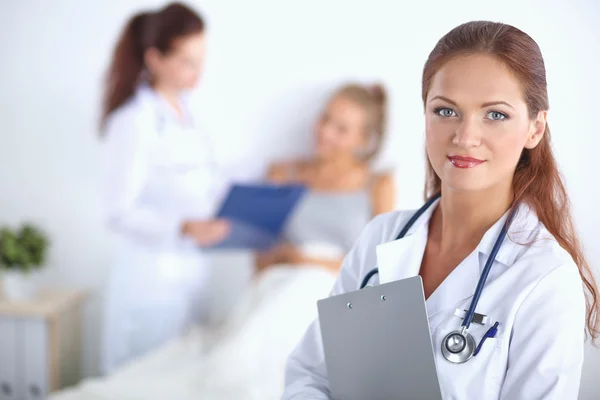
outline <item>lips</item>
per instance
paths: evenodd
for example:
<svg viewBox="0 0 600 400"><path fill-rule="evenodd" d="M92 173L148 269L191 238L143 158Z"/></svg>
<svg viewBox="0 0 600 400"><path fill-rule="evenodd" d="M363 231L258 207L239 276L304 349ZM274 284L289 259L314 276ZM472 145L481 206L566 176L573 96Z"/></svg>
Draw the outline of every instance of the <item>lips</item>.
<svg viewBox="0 0 600 400"><path fill-rule="evenodd" d="M477 158L461 156L449 156L448 158L449 160L455 167L460 168L472 168L477 166L485 162L484 160L477 159Z"/></svg>

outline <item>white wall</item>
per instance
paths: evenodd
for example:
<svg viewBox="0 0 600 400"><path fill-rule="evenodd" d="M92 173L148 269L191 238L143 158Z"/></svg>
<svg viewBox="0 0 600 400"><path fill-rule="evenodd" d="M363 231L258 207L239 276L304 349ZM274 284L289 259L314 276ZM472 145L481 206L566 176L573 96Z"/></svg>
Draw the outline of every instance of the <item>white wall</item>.
<svg viewBox="0 0 600 400"><path fill-rule="evenodd" d="M562 1L447 2L433 0L402 5L395 1L306 0L299 2L268 0L198 0L210 24L208 63L204 81L197 98L198 110L220 138L240 146L236 152L222 152L231 159L254 154L257 162L309 150L311 122L330 88L347 79L381 80L391 89L393 118L388 146L382 162L396 165L400 207L414 207L420 204L423 179L423 123L420 99L420 74L427 55L441 35L457 24L471 19L489 19L512 23L531 34L540 44L547 63L551 108L550 118L556 151L572 197L576 221L591 262L600 277L600 250L595 246L600 233L599 191L595 174L600 132L597 124L600 53L600 3L594 0ZM101 78L115 40L127 15L140 7L156 5L159 1L134 1L22 0L0 2L0 132L0 223L12 223L29 218L39 222L52 234L53 244L46 281L56 284L87 287L97 293L104 281L111 244L101 226L98 201L99 151L96 135ZM86 374L96 372L100 297L93 295L86 312ZM600 369L600 351L589 348L587 354L581 399L598 398L600 386L593 374Z"/></svg>

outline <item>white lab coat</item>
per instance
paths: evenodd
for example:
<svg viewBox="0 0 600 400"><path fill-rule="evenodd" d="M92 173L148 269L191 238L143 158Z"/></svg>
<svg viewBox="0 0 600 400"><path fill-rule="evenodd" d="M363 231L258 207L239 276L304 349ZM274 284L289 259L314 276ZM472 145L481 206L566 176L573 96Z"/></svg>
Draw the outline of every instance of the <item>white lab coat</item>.
<svg viewBox="0 0 600 400"><path fill-rule="evenodd" d="M486 340L479 354L464 364L454 364L445 360L441 353L441 342L447 333L458 328L463 320L454 311L468 308L482 269L505 220L506 215L487 231L478 247L454 270L426 301L439 381L444 399L501 399L505 400L534 399L577 399L583 358L586 307L582 283L576 264L565 250L561 248L529 208L522 205L496 258L479 301L476 312L489 316L493 322L500 321L496 338ZM403 239L393 240L414 212L398 211L378 216L368 225L344 261L339 276L331 295L357 290L365 274L377 265L379 269L379 281L383 283L418 275L427 240L428 224L435 204L419 218ZM284 399L328 399L328 383L318 320L315 320L288 359ZM472 324L469 330L477 342L490 327Z"/></svg>
<svg viewBox="0 0 600 400"><path fill-rule="evenodd" d="M177 335L202 316L207 272L205 257L194 243L180 234L182 221L192 218L206 219L211 217L227 185L213 159L212 148L206 137L196 127L188 112L182 120L155 91L145 85L139 87L134 97L110 116L106 128L106 167L105 188L108 226L117 236L116 258L110 269L106 302L106 312L101 369L105 374L122 363L147 352Z"/></svg>

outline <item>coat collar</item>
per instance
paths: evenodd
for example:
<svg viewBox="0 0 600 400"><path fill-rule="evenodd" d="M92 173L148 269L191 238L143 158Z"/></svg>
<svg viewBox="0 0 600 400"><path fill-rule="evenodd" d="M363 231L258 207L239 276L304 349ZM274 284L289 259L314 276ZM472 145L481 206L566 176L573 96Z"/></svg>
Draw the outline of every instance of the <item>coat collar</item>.
<svg viewBox="0 0 600 400"><path fill-rule="evenodd" d="M427 300L428 313L430 317L441 310L447 308L454 308L472 296L478 283L479 278L499 234L508 217L508 211L486 232L477 248L455 268ZM418 275L427 242L429 222L432 214L439 203L438 199L413 225L402 239L398 239L378 245L376 249L380 283L385 283ZM538 226L539 222L534 212L527 205L518 205L509 232L496 256L492 269L497 268L499 263L508 268L514 263L520 252L518 248L525 243L533 230Z"/></svg>
<svg viewBox="0 0 600 400"><path fill-rule="evenodd" d="M155 91L147 82L144 82L139 84L136 90L136 94L140 100L150 104L160 118L164 120L168 119L177 124L184 126L194 126L196 123L190 111L188 94L182 94L180 97L180 101L183 108L183 116L179 116L175 111L168 103L165 98Z"/></svg>

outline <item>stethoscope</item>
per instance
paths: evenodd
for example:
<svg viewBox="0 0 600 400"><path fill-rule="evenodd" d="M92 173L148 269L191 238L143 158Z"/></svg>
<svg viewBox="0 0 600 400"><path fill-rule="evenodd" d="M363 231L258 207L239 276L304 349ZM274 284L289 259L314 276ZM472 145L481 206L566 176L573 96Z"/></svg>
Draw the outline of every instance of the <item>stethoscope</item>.
<svg viewBox="0 0 600 400"><path fill-rule="evenodd" d="M498 321L493 325L483 337L478 346L472 335L467 332L475 314L475 310L492 265L506 235L507 229L512 220L513 213L510 212L507 223L502 228L497 238L493 248L487 260L480 277L473 297L471 303L460 328L449 333L443 339L441 348L444 358L450 362L459 364L467 361L477 354L486 338L493 337L497 333ZM423 213L439 198L441 194L437 194L426 202L411 218L405 225L396 238L396 240L403 238L410 228ZM371 278L379 273L378 268L374 268L366 274L361 284L360 289L366 287Z"/></svg>

